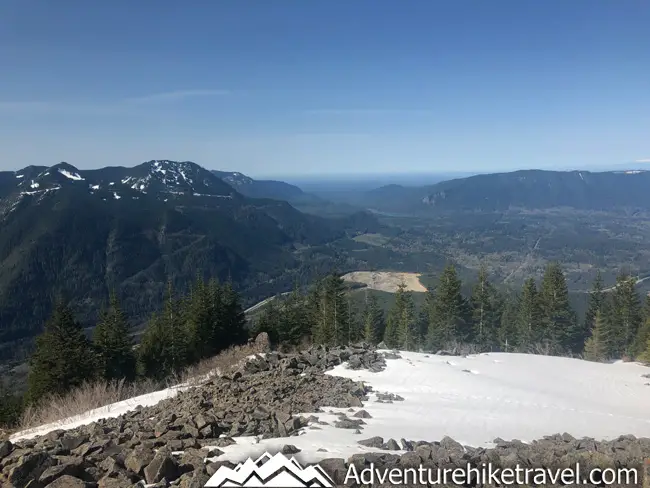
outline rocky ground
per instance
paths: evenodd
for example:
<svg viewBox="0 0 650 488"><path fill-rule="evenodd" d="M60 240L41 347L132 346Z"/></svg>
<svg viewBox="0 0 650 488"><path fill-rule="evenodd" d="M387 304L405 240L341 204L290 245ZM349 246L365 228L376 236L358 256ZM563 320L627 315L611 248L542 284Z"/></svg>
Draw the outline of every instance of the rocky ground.
<svg viewBox="0 0 650 488"><path fill-rule="evenodd" d="M598 442L592 439L575 439L567 434L555 435L527 444L517 441L495 440L496 447L488 449L463 446L448 437L434 442L362 437L364 422L371 415L361 408L371 392L371 387L348 379L322 374L340 363L347 363L348 367L381 371L395 354L383 355L365 345L330 349L318 347L296 354L268 353L248 361L232 375L215 378L207 383L150 407L140 408L117 418L107 419L69 431L55 431L40 438L12 443L8 441L0 443L0 486L17 488L94 487L104 488L141 486L198 488L204 486L211 475L222 465L232 466L230 462L217 460L222 448L233 443L236 436L285 437L296 435L303 428L318 428L318 414L325 407L349 408L356 413L340 414L335 427L355 430L359 435L359 443L368 448L368 453L354 455L348 459L325 459L319 463L337 484L342 484L350 464L360 468L371 466L407 468L421 466L450 468L491 462L493 466L551 467L573 466L577 461L585 469L621 466L638 467L650 456L650 440L625 436L609 442ZM391 402L404 400L395 394L375 392L379 401ZM281 450L286 454L296 454L299 450L289 443ZM315 416L304 418L302 412L316 412Z"/></svg>

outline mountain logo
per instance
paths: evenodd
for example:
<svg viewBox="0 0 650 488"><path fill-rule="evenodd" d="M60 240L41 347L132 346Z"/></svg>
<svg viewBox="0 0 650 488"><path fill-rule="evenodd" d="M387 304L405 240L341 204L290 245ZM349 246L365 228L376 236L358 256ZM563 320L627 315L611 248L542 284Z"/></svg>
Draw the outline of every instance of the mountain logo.
<svg viewBox="0 0 650 488"><path fill-rule="evenodd" d="M334 487L334 482L320 466L315 465L304 468L293 457L290 459L279 453L272 455L266 452L255 461L249 458L232 469L222 465L208 481L205 487L268 487L291 488L303 488L307 487L328 488Z"/></svg>

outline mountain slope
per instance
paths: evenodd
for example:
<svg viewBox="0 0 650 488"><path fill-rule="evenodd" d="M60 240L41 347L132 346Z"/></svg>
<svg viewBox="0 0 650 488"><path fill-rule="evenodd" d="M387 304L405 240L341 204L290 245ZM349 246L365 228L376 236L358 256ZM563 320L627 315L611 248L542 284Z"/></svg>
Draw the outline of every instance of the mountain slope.
<svg viewBox="0 0 650 488"><path fill-rule="evenodd" d="M18 354L42 328L56 294L62 294L71 301L84 325L91 326L110 289L116 290L128 315L137 323L143 323L160 304L169 278L177 288L185 288L197 273L232 280L237 288L253 301L290 288L296 276L308 276L312 262L307 262L299 250L324 245L355 232L356 227L377 223L368 215L335 220L303 214L284 201L246 198L210 172L191 162L151 161L132 168L116 167L83 171L64 163L49 167L31 167L15 172L0 172L0 341L0 358Z"/></svg>
<svg viewBox="0 0 650 488"><path fill-rule="evenodd" d="M213 170L213 173L237 191L243 195L254 198L265 198L281 200L285 200L291 203L296 202L314 202L322 200L318 197L304 192L298 187L282 181L270 180L256 180L240 173L236 172L228 172Z"/></svg>
<svg viewBox="0 0 650 488"><path fill-rule="evenodd" d="M480 175L446 181L431 186L421 187L386 186L366 193L364 203L368 206L384 211L405 212L464 211L502 211L515 208L528 209L545 209L561 207L568 207L583 210L600 210L633 209L650 210L650 172L641 170L597 173L582 171L567 172L534 170L522 170L516 172Z"/></svg>

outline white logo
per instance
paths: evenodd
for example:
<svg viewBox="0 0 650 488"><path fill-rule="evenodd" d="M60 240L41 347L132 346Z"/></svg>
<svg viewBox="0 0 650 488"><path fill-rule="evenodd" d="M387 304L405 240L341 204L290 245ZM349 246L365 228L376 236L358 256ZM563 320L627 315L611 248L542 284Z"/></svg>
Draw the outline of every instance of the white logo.
<svg viewBox="0 0 650 488"><path fill-rule="evenodd" d="M205 487L261 487L302 488L309 487L330 488L334 487L334 482L320 466L316 465L303 468L293 457L289 459L280 452L272 456L267 452L254 461L250 458L232 469L222 465L208 481Z"/></svg>

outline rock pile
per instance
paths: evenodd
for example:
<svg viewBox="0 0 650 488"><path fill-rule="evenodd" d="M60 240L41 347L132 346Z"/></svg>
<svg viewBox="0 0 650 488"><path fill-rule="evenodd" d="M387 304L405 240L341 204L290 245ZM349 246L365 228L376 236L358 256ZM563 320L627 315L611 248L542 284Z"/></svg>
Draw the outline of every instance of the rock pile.
<svg viewBox="0 0 650 488"><path fill-rule="evenodd" d="M331 348L315 347L297 354L270 352L253 357L231 375L214 378L205 384L177 395L154 406L139 408L117 418L107 419L68 431L54 431L42 437L13 444L7 441L0 443L0 486L18 488L98 488L161 487L201 488L220 466L234 467L230 462L217 460L222 448L234 443L234 436L285 437L295 435L306 426L316 429L321 423L315 415L305 419L301 412L322 412L324 407L348 408L350 415L341 412L333 426L353 430L359 435L372 416L360 408L368 398L372 388L352 380L323 374L328 369L347 361L349 367L381 371L386 365L386 357L369 347L362 346ZM584 469L620 466L637 467L650 455L650 440L624 436L610 442L599 442L592 439L575 439L567 434L551 436L529 444L518 441L495 440L495 447L490 449L466 447L448 437L436 442L359 437L359 444L369 451L346 459L330 458L318 463L338 484L342 484L350 465L360 470L373 464L376 469L425 467L450 468L490 463L495 467L523 466L557 468L579 463ZM384 402L402 401L401 397L388 393L378 393L377 400ZM295 446L288 444L280 451L288 455L300 453Z"/></svg>
<svg viewBox="0 0 650 488"><path fill-rule="evenodd" d="M233 436L285 437L293 435L315 420L296 415L303 412L319 412L323 406L346 408L361 407L371 389L366 385L344 378L321 374L326 370L346 362L350 368L380 371L386 367L385 357L365 345L338 348L313 347L296 355L270 352L252 357L230 376L216 377L205 384L149 407L140 407L119 417L106 419L69 431L58 430L36 439L18 442L14 445L9 442L0 443L0 486L33 488L57 486L73 486L128 487L140 481L151 483L176 480L182 486L194 486L188 480L196 474L207 475L208 471L203 458L220 455L220 451L208 452L202 448L206 446L222 447L233 443ZM65 484L58 480L65 477Z"/></svg>

